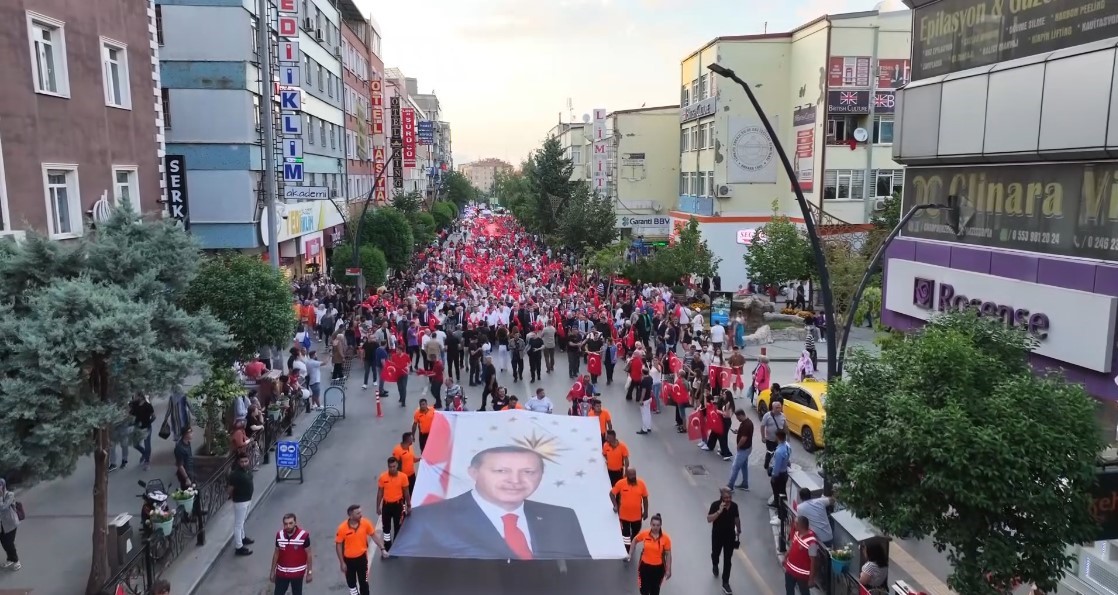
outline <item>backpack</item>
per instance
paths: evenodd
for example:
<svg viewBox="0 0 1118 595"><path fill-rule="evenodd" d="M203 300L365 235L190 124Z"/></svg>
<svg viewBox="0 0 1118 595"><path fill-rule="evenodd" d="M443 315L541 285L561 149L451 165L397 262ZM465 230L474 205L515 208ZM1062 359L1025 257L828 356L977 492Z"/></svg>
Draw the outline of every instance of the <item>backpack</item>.
<svg viewBox="0 0 1118 595"><path fill-rule="evenodd" d="M302 339L300 342L305 349L309 349L312 343L309 332L303 331L302 334Z"/></svg>

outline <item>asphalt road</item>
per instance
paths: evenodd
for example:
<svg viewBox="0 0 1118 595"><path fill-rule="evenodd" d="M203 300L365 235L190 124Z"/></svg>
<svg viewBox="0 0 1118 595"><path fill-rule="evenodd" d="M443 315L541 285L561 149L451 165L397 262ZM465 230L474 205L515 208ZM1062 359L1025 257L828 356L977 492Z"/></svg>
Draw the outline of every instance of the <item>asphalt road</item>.
<svg viewBox="0 0 1118 595"><path fill-rule="evenodd" d="M400 408L394 396L383 403L384 418L376 418L372 390L362 391L359 382L350 381L346 420L339 421L306 469L306 483L278 484L247 521L247 534L257 540L254 556L236 558L228 548L196 592L205 594L246 595L271 594L268 576L274 536L286 512L298 514L300 525L311 533L316 579L303 591L309 595L347 592L333 549L333 532L344 519L347 506L360 503L368 515L375 513L375 478L403 431L410 429L412 413L418 401L421 383L412 377L407 408ZM721 594L720 581L711 575L709 526L705 520L706 510L726 481L730 463L702 450L675 431L671 411L653 417L655 432L646 436L637 435L640 412L635 404L625 402L623 384L602 387L606 407L612 412L619 437L631 448L631 463L649 486L651 511L663 514L665 531L672 537L674 546L673 578L664 585L663 594ZM543 562L498 562L463 560L375 559L371 569L372 592L415 595L567 595L575 589L612 594L637 593L635 565L617 561ZM762 467L763 447L755 447L751 463L751 492L735 492L742 516L742 546L735 556L731 582L734 592L772 595L783 588L783 577L776 557L766 501L770 493ZM572 384L562 368L539 383L558 404ZM795 364L774 364L774 380L788 382ZM793 462L814 468L815 458L794 447ZM523 399L537 387L522 381L509 390ZM480 391L466 388L474 408ZM688 466L702 466L697 475L688 470ZM511 375L505 373L500 380L511 384Z"/></svg>

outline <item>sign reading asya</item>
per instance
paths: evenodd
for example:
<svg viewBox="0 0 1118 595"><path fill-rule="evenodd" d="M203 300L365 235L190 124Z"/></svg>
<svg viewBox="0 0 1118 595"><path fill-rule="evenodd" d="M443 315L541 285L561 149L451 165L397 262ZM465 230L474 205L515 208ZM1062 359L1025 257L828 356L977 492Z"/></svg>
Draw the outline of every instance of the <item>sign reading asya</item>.
<svg viewBox="0 0 1118 595"><path fill-rule="evenodd" d="M998 166L910 168L906 170L902 213L919 204L947 204L949 195L959 197L959 232L948 227L947 213L942 210L927 210L916 214L903 232L904 236L958 242L974 245L1114 261L1118 261L1118 161Z"/></svg>

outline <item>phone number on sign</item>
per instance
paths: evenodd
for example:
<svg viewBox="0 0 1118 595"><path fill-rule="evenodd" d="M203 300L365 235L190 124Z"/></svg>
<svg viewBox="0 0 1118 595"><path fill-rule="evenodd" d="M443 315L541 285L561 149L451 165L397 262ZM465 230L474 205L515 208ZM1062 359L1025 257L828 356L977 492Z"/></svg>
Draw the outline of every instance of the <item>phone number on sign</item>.
<svg viewBox="0 0 1118 595"><path fill-rule="evenodd" d="M1118 251L1118 238L1108 237L1085 236L1077 238L1075 244L1077 248L1082 248L1098 250L1103 250Z"/></svg>
<svg viewBox="0 0 1118 595"><path fill-rule="evenodd" d="M1060 233L1056 232L1047 232L1016 230L1008 230L1007 239L1013 241L1056 245L1060 243Z"/></svg>

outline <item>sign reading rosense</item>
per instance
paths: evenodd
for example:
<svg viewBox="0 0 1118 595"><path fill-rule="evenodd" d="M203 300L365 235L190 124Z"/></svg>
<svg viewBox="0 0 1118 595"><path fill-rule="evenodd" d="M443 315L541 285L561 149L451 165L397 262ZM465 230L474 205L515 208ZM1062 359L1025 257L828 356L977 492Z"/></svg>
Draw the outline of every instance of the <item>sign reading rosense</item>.
<svg viewBox="0 0 1118 595"><path fill-rule="evenodd" d="M911 317L926 320L937 314L951 309L976 308L980 315L1000 318L1008 325L1025 330L1041 340L1034 353L1102 373L1110 373L1114 349L1115 325L1118 320L1118 297L1109 296L897 259L889 259L886 269L885 309Z"/></svg>

